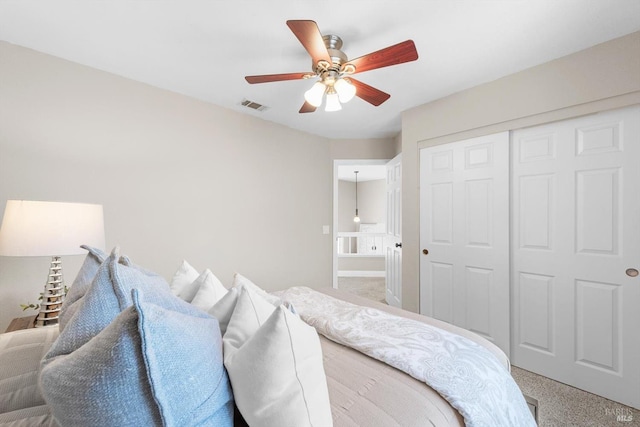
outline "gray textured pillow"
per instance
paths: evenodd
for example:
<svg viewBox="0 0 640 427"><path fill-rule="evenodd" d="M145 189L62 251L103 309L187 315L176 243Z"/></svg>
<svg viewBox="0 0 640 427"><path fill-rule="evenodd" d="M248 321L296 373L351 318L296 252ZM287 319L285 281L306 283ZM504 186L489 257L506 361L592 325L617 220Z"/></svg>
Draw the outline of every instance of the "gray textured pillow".
<svg viewBox="0 0 640 427"><path fill-rule="evenodd" d="M233 426L233 400L227 375L222 363L222 343L217 321L191 306L188 312L179 312L145 301L145 292L133 288L131 297L133 305L125 309L108 326L89 341L71 353L48 358L43 363L41 382L45 399L52 409L56 419L61 425L82 427L89 426ZM64 333L73 327L74 318Z"/></svg>

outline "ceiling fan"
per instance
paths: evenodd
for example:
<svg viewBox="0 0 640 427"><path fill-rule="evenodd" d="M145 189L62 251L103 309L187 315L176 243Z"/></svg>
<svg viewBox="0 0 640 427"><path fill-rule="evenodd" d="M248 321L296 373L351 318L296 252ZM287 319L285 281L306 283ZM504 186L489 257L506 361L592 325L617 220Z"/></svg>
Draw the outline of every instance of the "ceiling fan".
<svg viewBox="0 0 640 427"><path fill-rule="evenodd" d="M291 80L318 78L316 82L305 94L305 102L298 113L305 113L314 112L322 103L323 99L326 93L325 111L336 111L341 109L341 104L347 102L357 96L377 107L391 97L390 95L351 77L353 74L416 60L418 56L413 40L408 40L351 60L340 50L343 43L340 37L333 35L322 35L316 23L311 20L288 20L287 25L310 55L312 59L312 72L307 72L246 76L246 81L252 84Z"/></svg>

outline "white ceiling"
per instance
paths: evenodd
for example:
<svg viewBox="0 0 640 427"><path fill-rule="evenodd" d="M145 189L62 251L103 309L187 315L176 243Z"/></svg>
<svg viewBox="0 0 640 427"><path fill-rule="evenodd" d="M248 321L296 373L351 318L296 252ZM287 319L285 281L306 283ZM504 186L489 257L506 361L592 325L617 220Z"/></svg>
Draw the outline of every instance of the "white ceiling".
<svg viewBox="0 0 640 427"><path fill-rule="evenodd" d="M640 30L640 0L423 0L415 1L345 0L277 0L261 1L239 0L156 0L0 0L0 39L73 61L307 132L333 138L379 138L395 136L401 129L400 115L404 110L632 32ZM298 114L304 92L312 83L304 80L250 85L244 79L245 75L310 71L312 61L285 23L289 19L314 19L322 32L340 35L344 42L343 50L351 59L408 39L414 39L419 55L418 61L359 74L357 79L391 94L391 98L378 108L356 98L338 112L328 113L320 109L312 114ZM265 112L253 111L239 105L243 97L269 106Z"/></svg>

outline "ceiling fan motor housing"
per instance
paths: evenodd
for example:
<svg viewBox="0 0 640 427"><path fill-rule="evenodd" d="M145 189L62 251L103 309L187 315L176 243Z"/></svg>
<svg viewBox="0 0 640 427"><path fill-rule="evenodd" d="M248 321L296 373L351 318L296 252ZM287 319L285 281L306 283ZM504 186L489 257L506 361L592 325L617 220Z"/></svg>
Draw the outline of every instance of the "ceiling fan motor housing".
<svg viewBox="0 0 640 427"><path fill-rule="evenodd" d="M340 72L341 66L346 63L348 59L346 54L340 50L343 44L342 39L338 36L329 34L322 37L332 62L332 64L328 64L324 61L319 61L318 64L312 64L315 70L320 73L327 70L332 70Z"/></svg>

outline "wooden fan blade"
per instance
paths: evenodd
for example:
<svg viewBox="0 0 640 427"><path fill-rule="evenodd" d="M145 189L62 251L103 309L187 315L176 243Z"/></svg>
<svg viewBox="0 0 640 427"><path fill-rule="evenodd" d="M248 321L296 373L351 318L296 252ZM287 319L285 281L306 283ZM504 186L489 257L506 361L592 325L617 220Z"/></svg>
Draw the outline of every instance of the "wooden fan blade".
<svg viewBox="0 0 640 427"><path fill-rule="evenodd" d="M303 73L301 72L299 73L288 73L278 74L264 75L246 76L245 78L248 83L252 84L272 82L281 81L302 79L310 75L314 75L307 72Z"/></svg>
<svg viewBox="0 0 640 427"><path fill-rule="evenodd" d="M313 112L315 111L317 107L316 107L305 101L305 102L299 111L299 113L308 113Z"/></svg>
<svg viewBox="0 0 640 427"><path fill-rule="evenodd" d="M287 25L305 48L312 58L314 65L318 63L318 61L323 60L331 64L332 62L331 58L328 52L316 22L311 20L288 20Z"/></svg>
<svg viewBox="0 0 640 427"><path fill-rule="evenodd" d="M356 88L356 96L357 96L375 106L379 106L392 96L384 92L355 79L350 77L349 79Z"/></svg>
<svg viewBox="0 0 640 427"><path fill-rule="evenodd" d="M413 40L407 40L397 44L365 55L350 61L347 63L354 65L356 69L354 73L358 73L375 69L412 61L418 59L418 54Z"/></svg>

